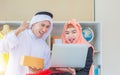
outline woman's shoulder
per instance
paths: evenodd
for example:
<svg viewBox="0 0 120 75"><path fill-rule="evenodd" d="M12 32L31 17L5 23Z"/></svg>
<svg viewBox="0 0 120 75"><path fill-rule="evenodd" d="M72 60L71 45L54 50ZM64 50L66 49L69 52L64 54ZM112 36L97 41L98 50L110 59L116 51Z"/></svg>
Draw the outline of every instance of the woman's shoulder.
<svg viewBox="0 0 120 75"><path fill-rule="evenodd" d="M91 45L89 48L88 46L88 50L93 50L93 47Z"/></svg>
<svg viewBox="0 0 120 75"><path fill-rule="evenodd" d="M91 55L92 54L93 56L94 51L92 46L91 45L88 49L88 54Z"/></svg>

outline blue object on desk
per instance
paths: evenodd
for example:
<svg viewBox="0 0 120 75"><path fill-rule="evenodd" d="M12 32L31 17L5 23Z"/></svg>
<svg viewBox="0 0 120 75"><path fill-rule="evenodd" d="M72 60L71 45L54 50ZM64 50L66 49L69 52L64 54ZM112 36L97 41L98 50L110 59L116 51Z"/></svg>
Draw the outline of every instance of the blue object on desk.
<svg viewBox="0 0 120 75"><path fill-rule="evenodd" d="M99 72L98 67L95 67L94 70L94 75L98 75Z"/></svg>

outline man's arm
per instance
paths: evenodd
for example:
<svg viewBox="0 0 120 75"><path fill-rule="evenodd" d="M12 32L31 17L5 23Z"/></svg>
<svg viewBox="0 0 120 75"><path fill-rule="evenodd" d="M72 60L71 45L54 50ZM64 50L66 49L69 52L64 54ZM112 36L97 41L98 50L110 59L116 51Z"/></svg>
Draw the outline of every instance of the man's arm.
<svg viewBox="0 0 120 75"><path fill-rule="evenodd" d="M18 38L17 37L19 33L23 31L27 28L28 28L28 23L27 22L23 22L20 27L19 27L15 30L11 32L4 36L4 38L0 40L0 52L4 53L9 52L9 50L13 49L19 42L18 43Z"/></svg>
<svg viewBox="0 0 120 75"><path fill-rule="evenodd" d="M21 27L18 27L15 31L15 35L18 36L18 34L28 28L29 26L27 22L23 22L20 26Z"/></svg>

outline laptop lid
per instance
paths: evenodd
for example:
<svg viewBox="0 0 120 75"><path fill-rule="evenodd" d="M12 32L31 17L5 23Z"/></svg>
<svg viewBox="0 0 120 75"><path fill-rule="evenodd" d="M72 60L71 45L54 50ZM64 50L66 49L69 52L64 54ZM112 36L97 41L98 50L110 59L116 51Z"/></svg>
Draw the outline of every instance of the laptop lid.
<svg viewBox="0 0 120 75"><path fill-rule="evenodd" d="M54 44L53 47L51 59L51 67L68 67L81 68L85 67L86 60L88 49L88 45L82 44Z"/></svg>

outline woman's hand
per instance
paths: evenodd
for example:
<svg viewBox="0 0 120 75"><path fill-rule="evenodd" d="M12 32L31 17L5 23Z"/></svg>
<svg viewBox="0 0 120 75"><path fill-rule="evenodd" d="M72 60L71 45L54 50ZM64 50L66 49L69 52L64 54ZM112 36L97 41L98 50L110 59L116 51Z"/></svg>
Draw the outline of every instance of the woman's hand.
<svg viewBox="0 0 120 75"><path fill-rule="evenodd" d="M17 28L15 34L16 36L21 32L28 28L29 26L29 24L25 21L20 25L21 26Z"/></svg>
<svg viewBox="0 0 120 75"><path fill-rule="evenodd" d="M56 70L57 70L70 73L73 75L76 75L76 72L74 68L73 68L67 67L69 68L56 68Z"/></svg>
<svg viewBox="0 0 120 75"><path fill-rule="evenodd" d="M29 67L29 71L30 70L34 73L35 73L39 71L43 69L39 69L34 67Z"/></svg>

